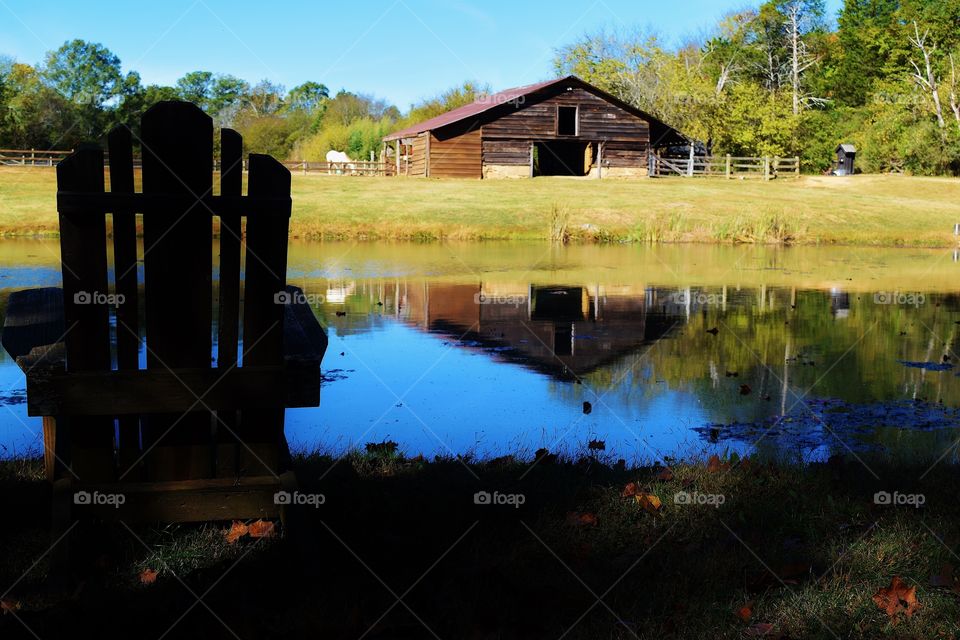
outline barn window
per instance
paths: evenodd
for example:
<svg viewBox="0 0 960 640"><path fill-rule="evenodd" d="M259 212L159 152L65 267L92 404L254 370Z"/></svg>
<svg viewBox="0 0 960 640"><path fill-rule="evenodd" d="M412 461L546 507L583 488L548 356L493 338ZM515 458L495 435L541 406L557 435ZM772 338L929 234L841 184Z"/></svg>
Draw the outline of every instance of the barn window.
<svg viewBox="0 0 960 640"><path fill-rule="evenodd" d="M558 106L557 117L557 135L564 136L574 136L578 135L578 106Z"/></svg>

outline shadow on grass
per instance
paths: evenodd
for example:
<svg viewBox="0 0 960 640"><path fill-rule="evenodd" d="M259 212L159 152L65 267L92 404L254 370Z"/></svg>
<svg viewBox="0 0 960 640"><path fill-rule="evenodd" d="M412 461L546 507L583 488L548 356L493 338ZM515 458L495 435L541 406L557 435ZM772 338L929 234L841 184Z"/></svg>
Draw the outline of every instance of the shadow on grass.
<svg viewBox="0 0 960 640"><path fill-rule="evenodd" d="M226 542L223 524L128 529L82 524L75 577L60 581L47 580L47 491L27 464L0 466L0 502L7 517L0 533L1 638L59 638L91 629L98 637L243 638L706 638L952 637L959 632L960 608L948 564L959 564L960 508L955 489L956 466L882 460L840 460L803 466L742 461L631 469L589 458L569 462L542 455L535 463L507 458L489 461L406 459L387 447L341 457L301 456L294 460L303 501L321 502L294 507L284 537ZM916 587L920 608L912 615L888 616L871 598L895 576ZM146 568L159 572L154 584L142 585L139 576Z"/></svg>

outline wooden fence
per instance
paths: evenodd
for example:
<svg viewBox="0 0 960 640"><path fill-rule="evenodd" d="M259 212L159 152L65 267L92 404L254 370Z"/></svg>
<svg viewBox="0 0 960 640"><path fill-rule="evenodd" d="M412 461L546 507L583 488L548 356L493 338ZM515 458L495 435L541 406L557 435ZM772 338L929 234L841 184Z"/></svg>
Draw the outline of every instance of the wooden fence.
<svg viewBox="0 0 960 640"><path fill-rule="evenodd" d="M51 167L56 165L70 154L73 150L57 151L0 149L0 165L15 166L36 166Z"/></svg>
<svg viewBox="0 0 960 640"><path fill-rule="evenodd" d="M729 179L740 178L757 178L768 180L783 176L800 178L800 157L785 158L773 157L699 156L687 158L666 158L656 155L650 155L650 175L658 177L677 175L685 177L717 177Z"/></svg>
<svg viewBox="0 0 960 640"><path fill-rule="evenodd" d="M371 161L326 162L288 161L281 163L292 172L307 173L317 173L331 175L366 176L386 175L393 166L383 162ZM73 150L53 151L0 149L0 166L49 167L55 166L72 153ZM134 169L141 169L141 157L133 157ZM219 159L215 159L213 170L218 172L221 168ZM105 166L109 166L109 155L105 154ZM247 171L247 160L243 159L243 170Z"/></svg>
<svg viewBox="0 0 960 640"><path fill-rule="evenodd" d="M388 163L373 161L325 162L289 161L281 163L292 172L299 172L303 174L312 173L318 173L330 175L365 176L382 176L387 174Z"/></svg>

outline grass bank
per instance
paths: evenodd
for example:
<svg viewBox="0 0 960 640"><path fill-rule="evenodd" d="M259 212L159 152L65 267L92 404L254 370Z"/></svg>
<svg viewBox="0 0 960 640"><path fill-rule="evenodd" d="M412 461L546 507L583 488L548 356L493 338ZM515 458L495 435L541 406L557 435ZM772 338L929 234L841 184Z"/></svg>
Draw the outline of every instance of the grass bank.
<svg viewBox="0 0 960 640"><path fill-rule="evenodd" d="M294 174L292 235L303 238L436 240L527 239L563 239L589 241L845 244L889 246L954 246L953 225L960 220L960 180L898 176L810 177L763 182L710 179L605 180L601 181L543 177L528 181L500 181L357 178ZM0 168L0 234L39 234L56 232L54 171L48 169Z"/></svg>
<svg viewBox="0 0 960 640"><path fill-rule="evenodd" d="M224 525L135 529L84 526L76 531L83 546L73 578L56 583L46 580L46 491L31 463L0 464L0 500L12 515L0 529L2 602L11 615L0 615L1 637L61 637L95 627L98 637L158 637L174 625L171 637L566 638L952 638L960 634L960 588L953 574L960 531L960 508L955 493L956 466L866 458L805 465L724 459L664 467L628 468L602 456L565 460L542 455L536 460L410 459L383 447L338 458L315 455L294 460L302 492L324 495L324 505L294 511L287 536L226 542ZM884 491L913 501L878 505L874 494ZM490 494L489 504L477 504L477 491ZM157 573L155 581L142 582L146 571ZM886 592L897 577L905 587Z"/></svg>

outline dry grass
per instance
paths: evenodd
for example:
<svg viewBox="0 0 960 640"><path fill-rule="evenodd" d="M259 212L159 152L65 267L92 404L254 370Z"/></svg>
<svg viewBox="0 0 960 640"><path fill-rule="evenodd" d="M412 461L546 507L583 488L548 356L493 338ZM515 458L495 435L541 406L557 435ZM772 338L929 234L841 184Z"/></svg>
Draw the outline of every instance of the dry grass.
<svg viewBox="0 0 960 640"><path fill-rule="evenodd" d="M530 181L435 180L394 178L353 178L294 174L293 179L294 212L290 230L296 238L373 238L414 240L547 239L556 232L557 211L564 211L564 234L577 241L808 243L833 243L890 246L954 246L953 225L960 220L960 181L953 179L888 176L859 176L848 178L805 177L800 180L784 179L770 182L709 179L610 180L600 181L540 178ZM57 231L54 205L55 177L52 170L0 168L0 234L43 234Z"/></svg>

